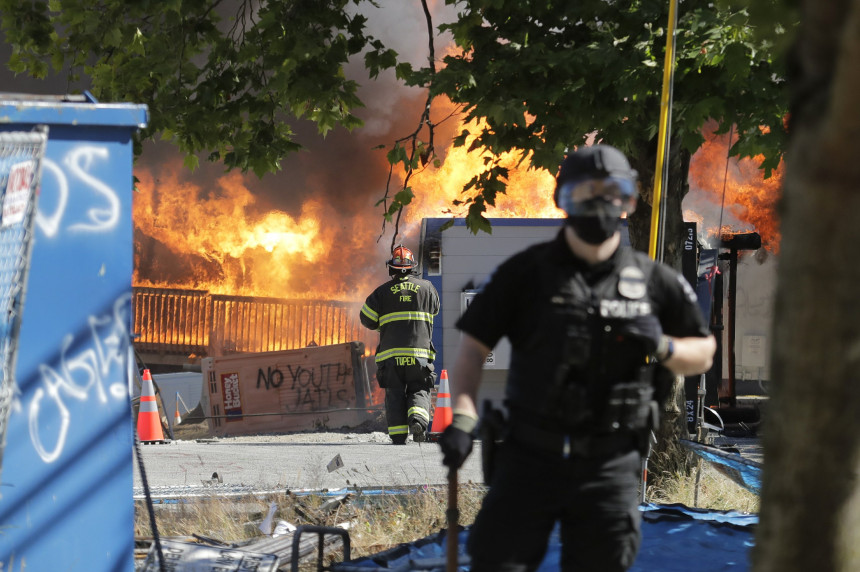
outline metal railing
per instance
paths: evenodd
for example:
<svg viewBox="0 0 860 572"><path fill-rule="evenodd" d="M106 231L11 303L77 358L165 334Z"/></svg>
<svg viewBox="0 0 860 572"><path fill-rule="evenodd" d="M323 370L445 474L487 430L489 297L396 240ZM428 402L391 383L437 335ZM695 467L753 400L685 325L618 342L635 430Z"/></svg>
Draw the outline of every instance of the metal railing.
<svg viewBox="0 0 860 572"><path fill-rule="evenodd" d="M377 334L361 326L359 319L360 303L354 302L268 298L211 294L206 291L142 287L134 287L133 292L133 327L136 335L135 348L142 352L203 357L236 353L277 351L295 349L312 345L327 345L357 341L363 342L367 348L375 348L378 340Z"/></svg>

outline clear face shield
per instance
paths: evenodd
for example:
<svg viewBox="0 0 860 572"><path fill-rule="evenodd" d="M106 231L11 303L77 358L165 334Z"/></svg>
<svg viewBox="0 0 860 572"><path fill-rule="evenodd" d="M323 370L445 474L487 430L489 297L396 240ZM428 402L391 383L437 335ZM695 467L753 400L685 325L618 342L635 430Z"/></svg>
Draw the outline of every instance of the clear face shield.
<svg viewBox="0 0 860 572"><path fill-rule="evenodd" d="M582 217L613 217L620 218L625 214L630 215L635 211L637 196L637 188L635 180L618 177L608 177L604 178L590 178L565 182L559 189L558 204L569 216Z"/></svg>

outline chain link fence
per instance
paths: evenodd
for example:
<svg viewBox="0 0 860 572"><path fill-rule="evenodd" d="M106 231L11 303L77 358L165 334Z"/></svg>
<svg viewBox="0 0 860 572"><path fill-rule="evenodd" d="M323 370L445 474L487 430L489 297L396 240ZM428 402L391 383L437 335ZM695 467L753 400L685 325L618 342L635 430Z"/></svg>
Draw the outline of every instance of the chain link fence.
<svg viewBox="0 0 860 572"><path fill-rule="evenodd" d="M40 127L31 132L0 132L0 219L0 472L5 448L8 421L15 385L15 361L29 266L41 168L47 140L47 127Z"/></svg>

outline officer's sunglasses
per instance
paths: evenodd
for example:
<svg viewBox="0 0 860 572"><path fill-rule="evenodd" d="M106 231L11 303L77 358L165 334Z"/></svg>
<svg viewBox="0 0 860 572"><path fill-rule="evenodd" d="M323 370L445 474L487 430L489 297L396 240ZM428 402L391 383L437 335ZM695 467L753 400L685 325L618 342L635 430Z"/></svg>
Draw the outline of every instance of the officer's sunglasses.
<svg viewBox="0 0 860 572"><path fill-rule="evenodd" d="M573 214L583 210L583 206L596 199L601 199L606 202L621 207L623 211L630 214L635 210L637 191L635 181L624 178L608 177L603 178L575 180L564 183L559 190L559 206L569 214Z"/></svg>

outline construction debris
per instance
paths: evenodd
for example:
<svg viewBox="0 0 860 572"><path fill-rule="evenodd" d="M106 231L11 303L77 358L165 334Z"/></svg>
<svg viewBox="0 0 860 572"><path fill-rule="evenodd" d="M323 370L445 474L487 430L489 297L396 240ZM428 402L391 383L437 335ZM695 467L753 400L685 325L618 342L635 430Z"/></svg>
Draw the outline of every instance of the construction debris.
<svg viewBox="0 0 860 572"><path fill-rule="evenodd" d="M225 572L254 570L260 572L275 572L279 569L280 559L279 555L252 551L242 548L209 545L162 539L160 543L161 553L164 559L165 568L175 572L199 572L211 570L217 570ZM153 542L144 565L143 572L157 572L161 570L158 553L157 545Z"/></svg>

